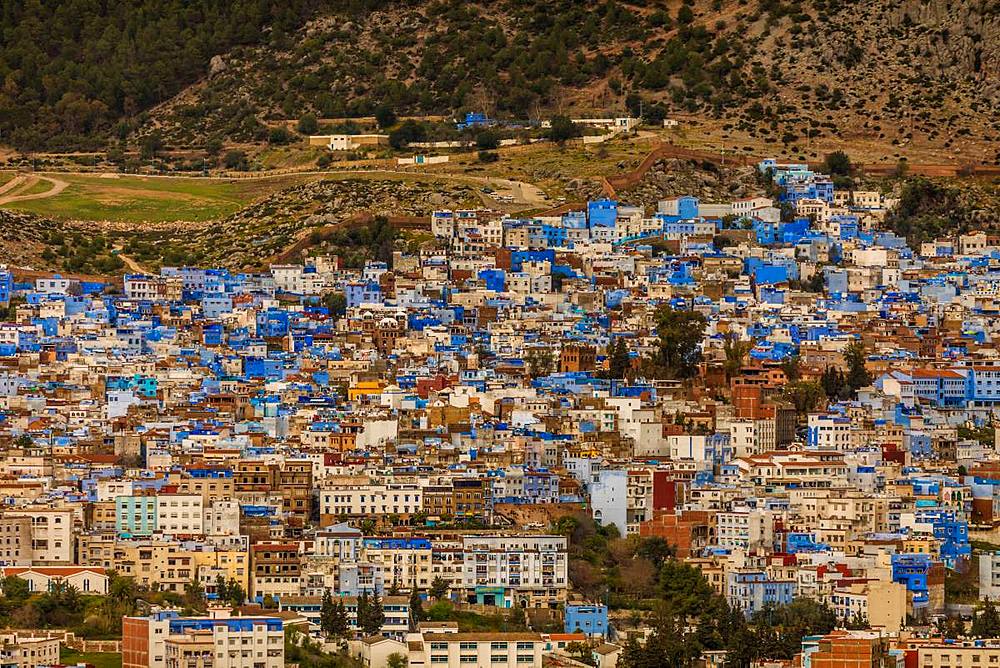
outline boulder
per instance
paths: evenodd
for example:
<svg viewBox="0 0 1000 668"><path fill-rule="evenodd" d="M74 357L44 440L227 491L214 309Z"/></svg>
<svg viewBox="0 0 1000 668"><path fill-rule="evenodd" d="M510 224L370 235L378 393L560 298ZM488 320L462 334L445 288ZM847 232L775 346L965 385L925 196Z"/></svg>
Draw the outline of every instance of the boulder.
<svg viewBox="0 0 1000 668"><path fill-rule="evenodd" d="M212 78L225 71L228 67L224 59L220 55L216 55L211 58L209 65L209 77Z"/></svg>

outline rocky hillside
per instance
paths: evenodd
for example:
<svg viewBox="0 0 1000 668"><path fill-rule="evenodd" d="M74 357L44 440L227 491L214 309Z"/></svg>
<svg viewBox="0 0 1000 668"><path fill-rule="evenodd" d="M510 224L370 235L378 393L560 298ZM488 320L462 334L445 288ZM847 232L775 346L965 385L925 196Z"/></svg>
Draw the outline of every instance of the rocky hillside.
<svg viewBox="0 0 1000 668"><path fill-rule="evenodd" d="M94 230L91 224L68 221L59 221L15 211L0 209L0 264L29 269L64 271L79 274L112 274L120 271L124 266L122 262L116 255L110 238L105 234Z"/></svg>
<svg viewBox="0 0 1000 668"><path fill-rule="evenodd" d="M163 264L193 264L205 266L221 266L235 269L261 265L315 230L342 224L346 227L357 214L370 214L376 216L423 216L438 208L455 208L479 202L470 186L388 180L361 180L331 179L308 183L279 192L224 219L196 229L161 230L153 232L136 230L129 234L125 252L152 269ZM386 240L360 233L341 237L339 243L328 243L325 250L343 255L349 264L361 264L380 250L376 245Z"/></svg>
<svg viewBox="0 0 1000 668"><path fill-rule="evenodd" d="M641 205L649 211L654 211L659 200L684 195L695 195L703 202L719 202L764 194L754 167L722 167L713 163L677 158L667 158L656 161L636 186L616 192L619 198L632 204ZM583 201L604 196L600 184L594 181L576 180L566 185L567 197L573 201Z"/></svg>
<svg viewBox="0 0 1000 668"><path fill-rule="evenodd" d="M472 109L515 118L540 118L562 110L583 113L643 113L650 117L690 114L721 119L730 131L802 148L824 136L902 146L918 141L946 148L962 159L994 161L1000 125L1000 7L998 0L894 0L874 3L851 0L694 0L657 2L514 0L486 3L439 0L431 2L381 3L364 15L321 12L294 34L273 36L267 44L238 47L215 59L200 82L143 116L138 136L157 128L171 145L196 147L212 140L265 141L269 122L311 114L324 118L368 116L382 104L401 114L446 116Z"/></svg>

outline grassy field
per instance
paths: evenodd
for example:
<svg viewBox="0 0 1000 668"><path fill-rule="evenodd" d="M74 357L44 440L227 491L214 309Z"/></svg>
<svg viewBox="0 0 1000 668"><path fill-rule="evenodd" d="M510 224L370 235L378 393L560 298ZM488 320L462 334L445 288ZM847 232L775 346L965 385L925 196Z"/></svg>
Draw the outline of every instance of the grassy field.
<svg viewBox="0 0 1000 668"><path fill-rule="evenodd" d="M0 186L2 186L11 180L16 176L16 172L10 171L0 171Z"/></svg>
<svg viewBox="0 0 1000 668"><path fill-rule="evenodd" d="M63 647L60 651L60 661L65 664L71 664L86 663L94 665L97 668L121 668L122 664L122 655L117 653L100 653L94 652L86 653L78 652L69 648Z"/></svg>
<svg viewBox="0 0 1000 668"><path fill-rule="evenodd" d="M43 193L52 190L54 186L52 183L43 179L39 179L37 182L26 188L22 187L11 193L13 195L19 196Z"/></svg>
<svg viewBox="0 0 1000 668"><path fill-rule="evenodd" d="M89 221L149 222L156 223L179 221L203 222L227 216L253 201L270 193L298 184L310 178L293 176L258 180L236 180L126 176L105 179L100 176L52 174L53 177L67 182L70 186L54 197L12 203L10 207L49 217ZM52 185L44 181L42 191L48 190Z"/></svg>
<svg viewBox="0 0 1000 668"><path fill-rule="evenodd" d="M656 138L642 138L634 140L612 140L602 144L584 145L576 144L560 147L550 144L539 144L508 151L501 151L501 157L497 162L485 164L478 162L476 155L455 156L441 171L479 176L506 178L532 183L540 187L549 195L556 196L565 194L566 184L574 180L592 180L604 176L610 176L633 169L656 144Z"/></svg>

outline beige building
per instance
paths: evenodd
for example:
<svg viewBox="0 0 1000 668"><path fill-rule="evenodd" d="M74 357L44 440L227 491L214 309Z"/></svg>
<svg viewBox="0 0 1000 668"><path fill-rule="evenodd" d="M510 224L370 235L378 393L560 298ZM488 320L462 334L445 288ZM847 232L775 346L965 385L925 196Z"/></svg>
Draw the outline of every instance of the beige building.
<svg viewBox="0 0 1000 668"><path fill-rule="evenodd" d="M993 666L1000 665L1000 646L996 640L978 641L956 641L946 644L940 641L934 642L926 639L917 648L917 661L915 665L921 668L953 668L963 666Z"/></svg>
<svg viewBox="0 0 1000 668"><path fill-rule="evenodd" d="M0 662L6 668L36 668L40 666L48 666L60 664L60 643L58 639L42 636L28 636L17 632L0 634Z"/></svg>
<svg viewBox="0 0 1000 668"><path fill-rule="evenodd" d="M506 666L521 668L541 668L544 643L542 635L535 633L426 633L412 634L406 638L410 647L409 666L439 666L443 668L465 668L469 666Z"/></svg>
<svg viewBox="0 0 1000 668"><path fill-rule="evenodd" d="M19 566L30 565L32 561L31 536L31 518L24 516L11 517L3 516L0 520L0 560L3 564Z"/></svg>
<svg viewBox="0 0 1000 668"><path fill-rule="evenodd" d="M69 508L32 508L28 510L9 511L4 514L4 518L28 517L31 523L31 552L33 565L69 565L74 563L75 552L74 531L75 517L74 510Z"/></svg>
<svg viewBox="0 0 1000 668"><path fill-rule="evenodd" d="M845 586L835 587L828 601L837 616L843 621L864 620L871 628L880 628L893 633L897 632L904 626L907 610L907 596L905 584L888 581L869 580L865 582L853 582Z"/></svg>
<svg viewBox="0 0 1000 668"><path fill-rule="evenodd" d="M185 633L170 636L164 640L165 668L213 668L214 637L211 630L192 630Z"/></svg>

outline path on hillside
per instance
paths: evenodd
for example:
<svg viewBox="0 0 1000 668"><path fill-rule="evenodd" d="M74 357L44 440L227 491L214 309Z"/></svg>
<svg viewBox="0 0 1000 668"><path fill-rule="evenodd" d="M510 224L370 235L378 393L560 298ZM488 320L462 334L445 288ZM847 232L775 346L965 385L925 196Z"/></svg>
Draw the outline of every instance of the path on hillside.
<svg viewBox="0 0 1000 668"><path fill-rule="evenodd" d="M116 255L126 266L132 273L141 274L152 274L149 270L133 258L124 253L121 246L115 246Z"/></svg>
<svg viewBox="0 0 1000 668"><path fill-rule="evenodd" d="M8 192L23 185L27 178L25 175L18 174L8 182L0 186L0 196L7 192Z"/></svg>
<svg viewBox="0 0 1000 668"><path fill-rule="evenodd" d="M0 205L23 201L43 199L55 196L62 192L65 188L69 186L69 183L60 179L47 176L38 176L32 175L24 178L19 187L15 190L15 194L4 196L0 196ZM18 194L16 192L22 192L29 189L41 180L49 182L53 186L48 190L40 193ZM11 183L18 180L17 176ZM5 189L6 192L11 189Z"/></svg>

